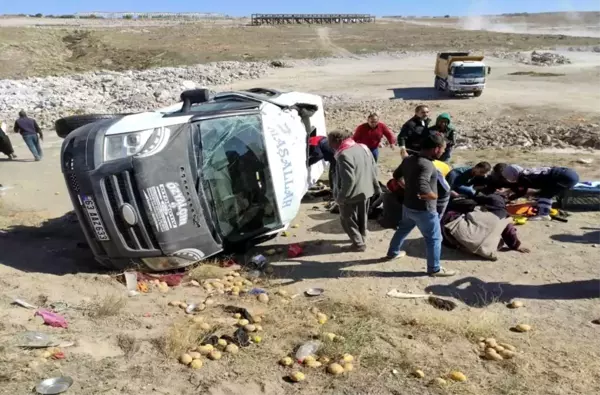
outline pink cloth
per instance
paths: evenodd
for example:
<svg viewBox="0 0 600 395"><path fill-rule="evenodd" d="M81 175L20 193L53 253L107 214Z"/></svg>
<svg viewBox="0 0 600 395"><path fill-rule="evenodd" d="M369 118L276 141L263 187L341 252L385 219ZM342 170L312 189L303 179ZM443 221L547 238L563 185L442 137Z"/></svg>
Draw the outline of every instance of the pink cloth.
<svg viewBox="0 0 600 395"><path fill-rule="evenodd" d="M45 324L54 327L68 328L68 325L66 321L65 318L57 314L44 309L41 309L36 312L34 316L41 316L43 319Z"/></svg>

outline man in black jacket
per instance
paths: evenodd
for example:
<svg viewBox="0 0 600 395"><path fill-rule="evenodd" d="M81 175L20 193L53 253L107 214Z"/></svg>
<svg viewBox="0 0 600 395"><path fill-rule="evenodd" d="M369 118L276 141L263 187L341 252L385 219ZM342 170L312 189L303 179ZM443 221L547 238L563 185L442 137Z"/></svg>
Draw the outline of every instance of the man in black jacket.
<svg viewBox="0 0 600 395"><path fill-rule="evenodd" d="M425 105L418 105L415 109L415 115L403 125L398 137L398 144L402 149L401 153L406 150L413 151L412 153L418 153L420 150L421 142L429 126L430 121L429 116L429 108Z"/></svg>

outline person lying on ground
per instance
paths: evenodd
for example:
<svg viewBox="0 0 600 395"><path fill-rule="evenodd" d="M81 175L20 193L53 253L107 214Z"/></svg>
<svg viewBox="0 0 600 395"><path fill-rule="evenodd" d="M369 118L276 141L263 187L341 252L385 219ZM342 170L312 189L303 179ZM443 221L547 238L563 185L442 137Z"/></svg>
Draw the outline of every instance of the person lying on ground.
<svg viewBox="0 0 600 395"><path fill-rule="evenodd" d="M443 242L446 247L463 250L491 260L497 260L496 251L500 250L506 245L509 249L529 254L529 249L523 246L517 235L517 228L513 225L512 220L508 214L504 197L497 194L479 195L473 199L463 199L460 206L452 204L442 219L442 228Z"/></svg>
<svg viewBox="0 0 600 395"><path fill-rule="evenodd" d="M366 145L371 151L376 162L378 161L379 151L379 146L383 137L385 137L393 150L396 143L396 138L390 130L384 123L379 121L379 117L377 113L373 112L368 115L367 122L362 124L357 127L354 133L353 138L357 143Z"/></svg>
<svg viewBox="0 0 600 395"><path fill-rule="evenodd" d="M529 219L532 220L551 220L550 213L552 206L552 199L575 186L579 181L579 176L572 168L560 167L523 168L517 165L508 165L503 169L502 174L504 180L513 186L519 188L519 192L509 196L509 200L515 200L524 196L532 196L537 198L537 215Z"/></svg>
<svg viewBox="0 0 600 395"><path fill-rule="evenodd" d="M407 150L417 154L420 150L420 144L428 129L430 121L429 116L429 107L425 105L418 105L415 109L415 115L403 125L398 136L398 144L401 148L401 154Z"/></svg>
<svg viewBox="0 0 600 395"><path fill-rule="evenodd" d="M451 170L446 177L451 189L451 194L453 198L461 196L472 198L477 194L473 186L477 179L481 180L491 171L491 165L487 162L478 162L474 167L467 166L461 167L457 167Z"/></svg>
<svg viewBox="0 0 600 395"><path fill-rule="evenodd" d="M421 150L418 155L412 155L403 160L401 164L394 172L394 179L404 187L404 196L402 218L391 240L387 254L387 259L396 259L407 255L401 249L409 233L417 226L426 241L427 272L430 276L439 277L446 277L455 275L456 271L447 270L440 265L441 244L442 238L440 226L440 220L436 205L438 197L438 172L432 161L439 158L445 149L445 138L438 133L427 135L420 144Z"/></svg>
<svg viewBox="0 0 600 395"><path fill-rule="evenodd" d="M436 122L434 126L429 127L429 132L437 132L441 134L445 137L447 145L446 144L446 149L440 158L441 161L445 162L449 162L453 149L456 144L456 132L454 126L451 122L451 116L447 113L442 113L437 117Z"/></svg>
<svg viewBox="0 0 600 395"><path fill-rule="evenodd" d="M356 143L346 132L335 131L328 134L329 145L335 150L336 167L334 195L335 200L339 207L342 227L352 241L351 250L362 252L366 250L368 201L373 195L381 193L377 175L377 165L369 149L364 145Z"/></svg>

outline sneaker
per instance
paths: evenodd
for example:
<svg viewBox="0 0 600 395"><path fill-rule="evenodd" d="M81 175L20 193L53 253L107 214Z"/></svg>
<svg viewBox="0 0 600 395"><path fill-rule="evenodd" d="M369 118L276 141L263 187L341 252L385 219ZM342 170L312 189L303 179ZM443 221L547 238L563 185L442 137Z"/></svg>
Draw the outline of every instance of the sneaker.
<svg viewBox="0 0 600 395"><path fill-rule="evenodd" d="M549 221L552 219L550 215L537 215L532 217L531 217L527 220L530 221Z"/></svg>
<svg viewBox="0 0 600 395"><path fill-rule="evenodd" d="M442 267L440 267L440 270L436 272L428 273L430 277L449 277L454 276L458 273L457 271L449 270L446 269Z"/></svg>
<svg viewBox="0 0 600 395"><path fill-rule="evenodd" d="M406 256L406 252L405 251L401 251L395 256L386 256L386 259L389 260L394 260L402 258Z"/></svg>

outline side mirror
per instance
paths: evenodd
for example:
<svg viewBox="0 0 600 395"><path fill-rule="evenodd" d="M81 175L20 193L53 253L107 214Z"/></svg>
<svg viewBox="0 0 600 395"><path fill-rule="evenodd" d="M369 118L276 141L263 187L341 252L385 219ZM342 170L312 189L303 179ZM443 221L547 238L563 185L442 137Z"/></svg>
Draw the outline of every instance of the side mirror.
<svg viewBox="0 0 600 395"><path fill-rule="evenodd" d="M491 67L488 67L487 69L487 73L488 75L491 74Z"/></svg>

